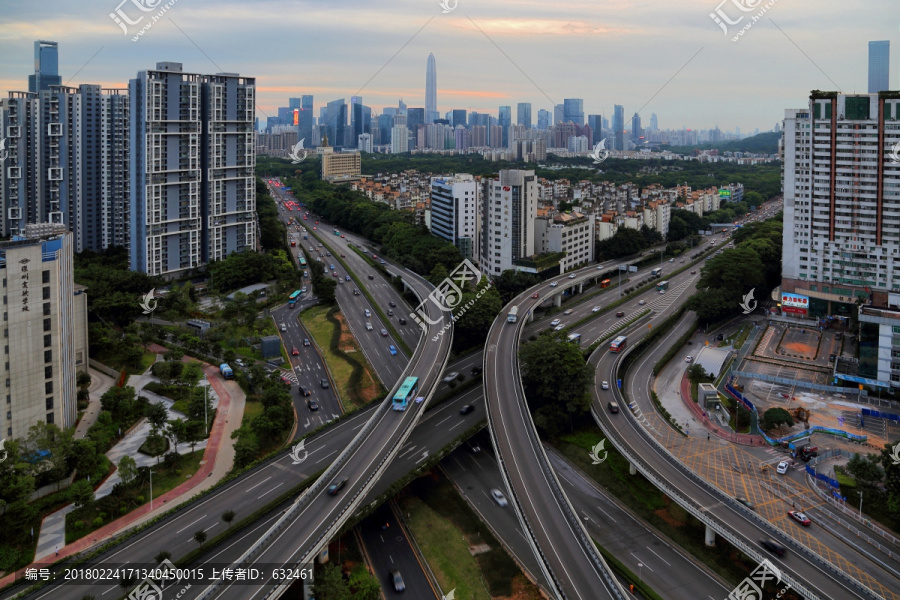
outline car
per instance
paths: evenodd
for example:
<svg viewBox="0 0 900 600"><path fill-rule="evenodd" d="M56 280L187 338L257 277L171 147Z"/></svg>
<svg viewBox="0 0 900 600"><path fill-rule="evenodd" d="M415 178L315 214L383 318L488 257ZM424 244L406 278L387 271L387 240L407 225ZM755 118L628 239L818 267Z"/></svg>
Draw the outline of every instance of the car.
<svg viewBox="0 0 900 600"><path fill-rule="evenodd" d="M397 355L397 350L395 346L393 345L389 345L389 350L390 354L394 356Z"/></svg>
<svg viewBox="0 0 900 600"><path fill-rule="evenodd" d="M402 317L399 317L398 320L401 325L406 325L407 323L406 319Z"/></svg>
<svg viewBox="0 0 900 600"><path fill-rule="evenodd" d="M317 230L317 226L316 228L314 225L313 230Z"/></svg>
<svg viewBox="0 0 900 600"><path fill-rule="evenodd" d="M303 342L303 346L307 347L311 345L310 341L308 338L304 338Z"/></svg>
<svg viewBox="0 0 900 600"><path fill-rule="evenodd" d="M389 576L395 592L401 592L405 591L405 584L401 574L398 569L390 569Z"/></svg>
<svg viewBox="0 0 900 600"><path fill-rule="evenodd" d="M557 287L558 284L559 283L554 281L550 283L550 287Z"/></svg>
<svg viewBox="0 0 900 600"><path fill-rule="evenodd" d="M481 449L477 442L470 442L469 445L470 451L473 453L477 453L481 452Z"/></svg>
<svg viewBox="0 0 900 600"><path fill-rule="evenodd" d="M360 294L360 293L359 289L354 289L353 293L355 296L359 296Z"/></svg>
<svg viewBox="0 0 900 600"><path fill-rule="evenodd" d="M417 398L416 396L415 403L417 403L418 404L423 402L425 397L419 396Z"/></svg>
<svg viewBox="0 0 900 600"><path fill-rule="evenodd" d="M345 276L345 281L349 282L350 280L351 282L351 277L348 275Z"/></svg>
<svg viewBox="0 0 900 600"><path fill-rule="evenodd" d="M328 486L327 491L328 495L334 496L338 494L339 491L345 487L348 480L346 477L339 479L335 480Z"/></svg>
<svg viewBox="0 0 900 600"><path fill-rule="evenodd" d="M665 290L659 290L659 293L660 295L665 294Z"/></svg>
<svg viewBox="0 0 900 600"><path fill-rule="evenodd" d="M389 307L394 308L397 306L395 302L391 301L389 303Z"/></svg>
<svg viewBox="0 0 900 600"><path fill-rule="evenodd" d="M833 353L829 355L829 362L834 362L836 358L836 354Z"/></svg>
<svg viewBox="0 0 900 600"><path fill-rule="evenodd" d="M389 316L393 316L394 315L394 311L392 309L388 309L387 311L387 315Z"/></svg>
<svg viewBox="0 0 900 600"><path fill-rule="evenodd" d="M697 273L697 271L696 270L692 270L691 272L690 270L690 274L692 274L692 275Z"/></svg>
<svg viewBox="0 0 900 600"><path fill-rule="evenodd" d="M291 387L292 385L292 381L285 376L280 376L280 381L287 387Z"/></svg>
<svg viewBox="0 0 900 600"><path fill-rule="evenodd" d="M620 311L616 312L616 317L624 317L625 314L624 311Z"/></svg>
<svg viewBox="0 0 900 600"><path fill-rule="evenodd" d="M508 502L505 496L499 489L494 488L490 490L490 494L492 498L500 507L504 507L508 505Z"/></svg>
<svg viewBox="0 0 900 600"><path fill-rule="evenodd" d="M470 372L473 376L476 376L482 373L482 366L478 365L474 366L473 366Z"/></svg>
<svg viewBox="0 0 900 600"><path fill-rule="evenodd" d="M328 379L321 379L320 384L323 389L329 389L330 385Z"/></svg>
<svg viewBox="0 0 900 600"><path fill-rule="evenodd" d="M570 315L574 313L573 309L568 309L563 312L564 315Z"/></svg>
<svg viewBox="0 0 900 600"><path fill-rule="evenodd" d="M615 414L619 413L619 407L618 403L614 401L610 401L607 406L610 413Z"/></svg>
<svg viewBox="0 0 900 600"><path fill-rule="evenodd" d="M605 390L609 390L610 388L608 381L602 381L601 384L601 389Z"/></svg>
<svg viewBox="0 0 900 600"><path fill-rule="evenodd" d="M532 300L533 299L535 299L539 298L539 294L536 292L531 295Z"/></svg>
<svg viewBox="0 0 900 600"><path fill-rule="evenodd" d="M693 357L689 355L685 357L684 362L689 363L690 363L693 361Z"/></svg>
<svg viewBox="0 0 900 600"><path fill-rule="evenodd" d="M333 271L335 270L335 266L333 264L329 264L329 269Z"/></svg>
<svg viewBox="0 0 900 600"><path fill-rule="evenodd" d="M788 515L794 520L804 526L810 526L811 520L803 513L799 511L792 510L788 511Z"/></svg>
<svg viewBox="0 0 900 600"><path fill-rule="evenodd" d="M336 271L332 271L332 276L335 277L339 277L339 275Z"/></svg>
<svg viewBox="0 0 900 600"><path fill-rule="evenodd" d="M365 325L367 331L371 331L374 329L371 323L372 322L366 322Z"/></svg>
<svg viewBox="0 0 900 600"><path fill-rule="evenodd" d="M379 263L383 265L386 264L386 261L382 259L378 261L380 262Z"/></svg>
<svg viewBox="0 0 900 600"><path fill-rule="evenodd" d="M594 306L591 311L595 313L600 311L601 309L601 307L599 306Z"/></svg>
<svg viewBox="0 0 900 600"><path fill-rule="evenodd" d="M723 341L725 336L721 333L717 335L715 339L718 341Z"/></svg>
<svg viewBox="0 0 900 600"><path fill-rule="evenodd" d="M242 367L246 366L243 360L239 359L235 359L235 363L240 367Z"/></svg>
<svg viewBox="0 0 900 600"><path fill-rule="evenodd" d="M674 263L674 260L676 259L672 258L669 261L669 263Z"/></svg>
<svg viewBox="0 0 900 600"><path fill-rule="evenodd" d="M374 280L374 276L370 274L367 276L369 280Z"/></svg>
<svg viewBox="0 0 900 600"><path fill-rule="evenodd" d="M575 279L575 274L569 274L568 278L571 279Z"/></svg>
<svg viewBox="0 0 900 600"><path fill-rule="evenodd" d="M286 326L283 322L280 327L280 328L282 332L286 332L287 330Z"/></svg>
<svg viewBox="0 0 900 600"><path fill-rule="evenodd" d="M788 471L790 464L786 461L782 461L780 462L779 462L776 468L776 472L779 474L784 474Z"/></svg>
<svg viewBox="0 0 900 600"><path fill-rule="evenodd" d="M566 328L564 324L560 324L555 327L554 326L554 331L561 331Z"/></svg>
<svg viewBox="0 0 900 600"><path fill-rule="evenodd" d="M300 353L298 348L296 347L292 347L292 351L291 351L293 356L299 356Z"/></svg>
<svg viewBox="0 0 900 600"><path fill-rule="evenodd" d="M342 234L340 237L343 239L345 239L345 235Z"/></svg>
<svg viewBox="0 0 900 600"><path fill-rule="evenodd" d="M306 403L310 411L317 411L319 407L317 403L314 399L310 398L307 398Z"/></svg>
<svg viewBox="0 0 900 600"><path fill-rule="evenodd" d="M784 556L786 552L786 548L779 543L772 539L762 539L758 541L764 548L777 555L780 557Z"/></svg>
<svg viewBox="0 0 900 600"><path fill-rule="evenodd" d="M387 337L388 336L388 332L387 329L382 328L380 331L380 332L383 337Z"/></svg>
<svg viewBox="0 0 900 600"><path fill-rule="evenodd" d="M550 325L554 327L560 324L561 320L557 318L552 321L551 321Z"/></svg>
<svg viewBox="0 0 900 600"><path fill-rule="evenodd" d="M450 372L441 380L445 383L449 383L453 381L457 378L459 374L456 372Z"/></svg>
<svg viewBox="0 0 900 600"><path fill-rule="evenodd" d="M642 299L643 300L640 300L638 304L641 306L645 305L646 303L646 301Z"/></svg>
<svg viewBox="0 0 900 600"><path fill-rule="evenodd" d="M299 389L301 396L307 397L306 396L311 396L311 392L306 386L302 385L298 385Z"/></svg>
<svg viewBox="0 0 900 600"><path fill-rule="evenodd" d="M462 415L466 415L474 411L474 406L470 404L464 404L460 409L460 414Z"/></svg>
<svg viewBox="0 0 900 600"><path fill-rule="evenodd" d="M345 258L345 254L343 253L342 253L339 255L343 258Z"/></svg>
<svg viewBox="0 0 900 600"><path fill-rule="evenodd" d="M329 257L331 257L331 255L330 251L326 251L325 255Z"/></svg>
<svg viewBox="0 0 900 600"><path fill-rule="evenodd" d="M372 259L376 259L378 258L377 255L373 254L372 255Z"/></svg>
<svg viewBox="0 0 900 600"><path fill-rule="evenodd" d="M755 505L744 497L742 496L736 496L735 499L737 501L743 505L751 510L755 510Z"/></svg>
<svg viewBox="0 0 900 600"><path fill-rule="evenodd" d="M683 259L679 262L682 264L686 261Z"/></svg>
<svg viewBox="0 0 900 600"><path fill-rule="evenodd" d="M364 309L364 314L366 318L371 317L371 313L369 309Z"/></svg>

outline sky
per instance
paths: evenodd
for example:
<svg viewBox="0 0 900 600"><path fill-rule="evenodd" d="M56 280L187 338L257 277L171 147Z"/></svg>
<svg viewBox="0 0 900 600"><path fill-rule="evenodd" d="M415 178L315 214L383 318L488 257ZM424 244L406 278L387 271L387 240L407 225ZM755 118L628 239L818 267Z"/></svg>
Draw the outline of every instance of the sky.
<svg viewBox="0 0 900 600"><path fill-rule="evenodd" d="M29 0L0 0L0 94L27 89L27 76L33 72L33 42L38 39L58 41L62 83L74 86L85 82L122 89L138 71L154 67L158 61L182 62L187 73L235 72L257 79L257 115L263 123L292 97L314 94L316 109L331 100L359 95L378 112L402 98L409 107L424 107L426 57L433 52L437 63L438 107L441 113L456 108L497 115L499 105L512 105L514 121L517 102L531 102L533 124L539 108L550 110L566 98L584 98L584 113L611 116L614 104L623 104L629 127L631 115L639 110L645 127L655 112L661 128L768 130L783 119L785 109L806 107L810 90L836 90L848 93L866 93L868 40L891 40L891 90L900 87L900 6L895 0L683 0L673 1L479 0L311 0ZM142 35L135 36L161 9L165 11Z"/></svg>

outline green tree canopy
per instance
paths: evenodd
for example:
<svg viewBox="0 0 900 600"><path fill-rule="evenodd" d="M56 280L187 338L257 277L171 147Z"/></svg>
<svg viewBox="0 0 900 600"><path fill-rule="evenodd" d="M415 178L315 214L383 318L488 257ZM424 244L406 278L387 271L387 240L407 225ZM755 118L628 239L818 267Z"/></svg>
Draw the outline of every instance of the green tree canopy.
<svg viewBox="0 0 900 600"><path fill-rule="evenodd" d="M790 412L783 408L775 407L765 411L763 415L763 425L764 429L769 430L773 429L781 425L785 425L790 427L794 425L794 421Z"/></svg>

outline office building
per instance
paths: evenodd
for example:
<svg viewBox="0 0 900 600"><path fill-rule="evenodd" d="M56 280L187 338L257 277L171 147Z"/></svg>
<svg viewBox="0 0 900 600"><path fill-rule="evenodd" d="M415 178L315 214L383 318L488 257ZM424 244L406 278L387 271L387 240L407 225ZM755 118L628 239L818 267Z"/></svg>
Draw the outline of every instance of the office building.
<svg viewBox="0 0 900 600"><path fill-rule="evenodd" d="M4 438L26 438L30 427L38 422L52 423L62 429L74 427L76 421L77 403L76 372L88 370L87 299L84 286L75 285L73 261L74 247L72 235L59 226L41 224L37 228L30 224L26 235L0 244L0 275L3 283L5 356L0 362L0 379L6 380L5 405L0 425Z"/></svg>
<svg viewBox="0 0 900 600"><path fill-rule="evenodd" d="M326 103L324 121L319 125L323 125L325 133L333 146L338 147L344 147L347 143L346 137L347 119L347 106L344 99L342 98Z"/></svg>
<svg viewBox="0 0 900 600"><path fill-rule="evenodd" d="M516 260L534 256L536 248L534 233L534 224L537 212L538 192L537 181L533 170L501 170L497 179L487 178L481 204L481 222L480 265L483 271L491 278L499 276L504 270L514 269Z"/></svg>
<svg viewBox="0 0 900 600"><path fill-rule="evenodd" d="M410 147L411 150L414 147L417 137L419 129L425 125L425 116L426 110L423 108L417 108L411 107L407 109L407 124L410 134L414 141Z"/></svg>
<svg viewBox="0 0 900 600"><path fill-rule="evenodd" d="M809 298L809 313L816 316L847 314L856 310L856 298L872 301L875 306L888 306L890 296L900 293L900 165L891 152L900 141L900 99L891 94L845 94L817 91L812 94L807 108L786 110L783 133L784 172L784 208L782 292L792 292Z"/></svg>
<svg viewBox="0 0 900 600"><path fill-rule="evenodd" d="M39 40L34 42L34 75L29 75L28 82L28 91L34 93L49 90L51 86L57 86L61 85L61 77L58 72L58 43L54 41L49 41Z"/></svg>
<svg viewBox="0 0 900 600"><path fill-rule="evenodd" d="M887 39L883 41L870 41L868 45L868 94L876 93L890 90L890 43Z"/></svg>
<svg viewBox="0 0 900 600"><path fill-rule="evenodd" d="M591 139L592 146L604 138L605 136L602 123L603 119L601 115L588 115L587 120L588 125L592 133L592 141ZM607 143L606 148L610 147L609 143Z"/></svg>
<svg viewBox="0 0 900 600"><path fill-rule="evenodd" d="M526 129L531 129L532 125L532 119L531 114L532 108L531 103L518 103L517 108L517 124L524 127Z"/></svg>
<svg viewBox="0 0 900 600"><path fill-rule="evenodd" d="M563 104L558 104L554 106L554 111L553 120L551 125L555 125L559 123L565 122L565 113Z"/></svg>
<svg viewBox="0 0 900 600"><path fill-rule="evenodd" d="M614 105L614 112L612 125L613 133L614 149L620 151L625 150L625 145L624 134L625 130L624 117L624 107L620 105Z"/></svg>
<svg viewBox="0 0 900 600"><path fill-rule="evenodd" d="M354 146L358 140L360 135L371 132L371 108L362 104L360 97L353 97L359 100L358 102L351 102L351 128L352 142L347 146Z"/></svg>
<svg viewBox="0 0 900 600"><path fill-rule="evenodd" d="M467 111L464 109L453 109L451 113L451 124L455 127L460 125L466 128L467 124Z"/></svg>
<svg viewBox="0 0 900 600"><path fill-rule="evenodd" d="M391 132L391 153L396 154L409 152L409 131L406 125L393 125Z"/></svg>
<svg viewBox="0 0 900 600"><path fill-rule="evenodd" d="M255 81L235 74L202 75L184 72L181 63L159 62L154 70L141 71L129 84L130 115L129 150L133 166L130 173L130 266L132 270L165 277L181 276L209 261L221 259L234 252L256 249L255 160L253 126Z"/></svg>
<svg viewBox="0 0 900 600"><path fill-rule="evenodd" d="M552 217L544 217L535 219L535 239L541 253L560 252L566 254L559 262L560 274L577 268L589 262L593 261L595 244L594 233L594 218L577 212L556 214Z"/></svg>
<svg viewBox="0 0 900 600"><path fill-rule="evenodd" d="M454 244L463 256L473 262L479 262L478 244L480 193L480 185L471 174L457 174L447 178L433 178L431 182L431 217L430 230L432 234Z"/></svg>
<svg viewBox="0 0 900 600"><path fill-rule="evenodd" d="M545 130L549 128L551 124L551 112L540 108L538 111L537 124L537 129L541 130Z"/></svg>
<svg viewBox="0 0 900 600"><path fill-rule="evenodd" d="M302 95L300 99L300 104L298 116L298 138L305 140L305 147L310 148L314 147L318 145L318 141L313 134L314 116L314 99L313 95Z"/></svg>
<svg viewBox="0 0 900 600"><path fill-rule="evenodd" d="M361 171L361 156L359 151L351 151L333 152L332 148L325 147L319 149L321 152L320 156L321 162L321 178L326 181L333 182L337 182L352 181L360 178Z"/></svg>
<svg viewBox="0 0 900 600"><path fill-rule="evenodd" d="M583 126L584 124L583 99L572 98L568 99L564 99L563 108L563 122L571 122L579 126Z"/></svg>
<svg viewBox="0 0 900 600"><path fill-rule="evenodd" d="M425 123L431 123L440 117L437 109L436 72L436 61L434 55L430 53L427 60L426 73L425 115Z"/></svg>
<svg viewBox="0 0 900 600"><path fill-rule="evenodd" d="M656 113L652 113L650 120L650 131L654 132L658 132L658 119ZM736 128L736 132L739 136L740 132L740 128Z"/></svg>
<svg viewBox="0 0 900 600"><path fill-rule="evenodd" d="M502 140L498 147L508 147L509 143L508 133L508 129L511 124L511 106L500 106L498 116L498 124L501 129ZM492 147L493 145L493 139L492 141Z"/></svg>
<svg viewBox="0 0 900 600"><path fill-rule="evenodd" d="M631 137L633 143L637 145L641 143L641 139L643 136L643 132L641 124L641 118L638 113L634 113L632 118Z"/></svg>

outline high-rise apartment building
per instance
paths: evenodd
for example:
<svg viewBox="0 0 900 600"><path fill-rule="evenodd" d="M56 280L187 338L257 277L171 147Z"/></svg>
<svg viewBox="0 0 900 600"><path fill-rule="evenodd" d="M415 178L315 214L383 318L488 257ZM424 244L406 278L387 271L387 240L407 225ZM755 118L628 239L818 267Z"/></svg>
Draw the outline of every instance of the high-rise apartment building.
<svg viewBox="0 0 900 600"><path fill-rule="evenodd" d="M900 141L900 99L888 94L842 94L835 92L814 92L807 108L786 110L783 131L784 174L783 292L794 292L809 297L809 309L813 314L830 315L851 309L857 297L871 298L876 305L887 306L889 294L900 294L900 163L895 160L893 149Z"/></svg>
<svg viewBox="0 0 900 600"><path fill-rule="evenodd" d="M870 41L868 45L868 93L875 93L890 90L890 43L887 39L883 41Z"/></svg>
<svg viewBox="0 0 900 600"><path fill-rule="evenodd" d="M166 277L177 276L213 260L223 259L235 251L256 250L255 159L253 125L255 94L255 80L234 74L201 75L183 72L181 63L160 62L154 70L141 71L129 84L130 113L129 150L133 165L130 175L130 263L133 270Z"/></svg>
<svg viewBox="0 0 900 600"><path fill-rule="evenodd" d="M439 113L437 109L436 72L436 61L434 55L430 53L427 60L426 73L425 115L425 123L432 123L439 118Z"/></svg>
<svg viewBox="0 0 900 600"><path fill-rule="evenodd" d="M652 113L650 119L650 131L654 132L658 132L658 119L656 113ZM736 131L739 135L739 128L736 128Z"/></svg>
<svg viewBox="0 0 900 600"><path fill-rule="evenodd" d="M48 90L50 86L61 85L61 77L58 72L58 43L54 41L39 40L34 42L34 75L29 75L28 84L28 91L32 93L37 93L41 91Z"/></svg>
<svg viewBox="0 0 900 600"><path fill-rule="evenodd" d="M480 184L469 174L458 174L447 178L433 178L431 182L431 233L455 245L463 256L471 261L478 262L479 258L478 250Z"/></svg>
<svg viewBox="0 0 900 600"><path fill-rule="evenodd" d="M405 125L393 125L391 132L391 153L396 154L409 152L409 128Z"/></svg>
<svg viewBox="0 0 900 600"><path fill-rule="evenodd" d="M481 228L480 267L490 277L497 277L505 270L515 268L515 261L535 255L534 223L537 213L538 190L536 177L533 170L501 170L497 179L486 179L481 205Z"/></svg>
<svg viewBox="0 0 900 600"><path fill-rule="evenodd" d="M357 142L357 149L361 152L365 152L369 153L373 152L373 145L372 134L368 133L364 133L359 135Z"/></svg>
<svg viewBox="0 0 900 600"><path fill-rule="evenodd" d="M620 151L625 149L624 132L625 132L624 113L624 107L621 105L614 105L614 112L612 125L614 142L614 149Z"/></svg>
<svg viewBox="0 0 900 600"><path fill-rule="evenodd" d="M37 422L53 423L62 429L74 427L76 419L76 371L87 371L88 351L87 326L87 300L83 287L75 284L73 261L74 248L72 235L59 226L45 225L48 234L15 238L11 241L0 243L0 275L3 285L5 320L5 359L0 361L0 379L6 380L5 409L0 414L0 430L5 438L26 438L29 428Z"/></svg>
<svg viewBox="0 0 900 600"><path fill-rule="evenodd" d="M564 99L563 108L563 122L571 122L579 126L583 126L584 122L583 99L575 98L568 99Z"/></svg>
<svg viewBox="0 0 900 600"><path fill-rule="evenodd" d="M517 124L524 127L526 129L531 129L532 125L532 115L531 117L532 107L531 103L517 103Z"/></svg>
<svg viewBox="0 0 900 600"><path fill-rule="evenodd" d="M551 126L565 121L565 113L563 104L558 104L554 106L553 119Z"/></svg>
<svg viewBox="0 0 900 600"><path fill-rule="evenodd" d="M558 214L552 217L544 217L535 219L535 237L540 253L559 252L566 254L560 261L560 273L564 273L594 260L595 243L594 234L594 218L577 212Z"/></svg>

